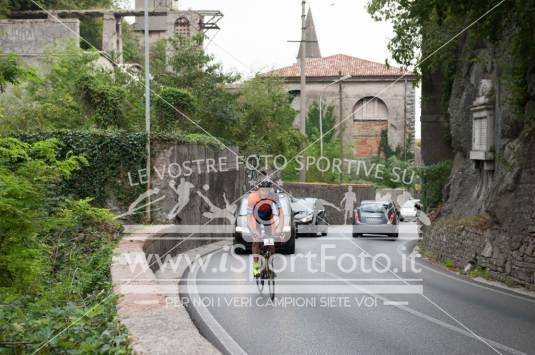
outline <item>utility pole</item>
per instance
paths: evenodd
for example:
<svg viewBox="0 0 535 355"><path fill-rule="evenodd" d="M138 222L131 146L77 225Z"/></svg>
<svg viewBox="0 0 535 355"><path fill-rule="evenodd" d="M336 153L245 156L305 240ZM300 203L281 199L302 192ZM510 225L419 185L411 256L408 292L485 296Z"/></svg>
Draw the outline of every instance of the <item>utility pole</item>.
<svg viewBox="0 0 535 355"><path fill-rule="evenodd" d="M338 126L338 132L340 140L340 158L343 162L344 157L344 153L343 140L341 123L343 120L343 98L342 93L343 95L342 82L344 80L341 80L342 76L342 72L340 71L339 70L339 75L340 79L339 84L339 118L338 120L340 124Z"/></svg>
<svg viewBox="0 0 535 355"><path fill-rule="evenodd" d="M407 158L407 87L408 83L406 77L404 80L404 118L403 139L403 144L404 160L408 159Z"/></svg>
<svg viewBox="0 0 535 355"><path fill-rule="evenodd" d="M302 0L302 14L301 19L302 25L301 38L300 65L300 108L299 129L304 136L306 133L306 115L307 107L306 100L307 102L306 89L306 74L305 69L306 47L305 37L306 33L306 1ZM306 174L305 170L301 169L300 174L300 180L305 181Z"/></svg>
<svg viewBox="0 0 535 355"><path fill-rule="evenodd" d="M144 0L144 55L145 77L145 109L146 131L147 136L146 145L146 150L147 156L146 163L147 183L146 192L147 190L146 219L147 223L150 223L151 219L150 195L148 192L151 187L151 142L150 135L151 131L150 112L150 69L149 65L150 57L149 24L148 6L149 0Z"/></svg>

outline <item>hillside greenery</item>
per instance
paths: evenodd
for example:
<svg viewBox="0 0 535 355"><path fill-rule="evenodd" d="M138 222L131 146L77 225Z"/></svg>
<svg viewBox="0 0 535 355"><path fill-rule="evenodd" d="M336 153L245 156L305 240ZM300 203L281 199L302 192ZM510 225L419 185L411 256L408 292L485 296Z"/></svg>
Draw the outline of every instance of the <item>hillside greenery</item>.
<svg viewBox="0 0 535 355"><path fill-rule="evenodd" d="M110 267L112 251L120 229L109 211L92 207L90 199L72 200L65 197L57 187L61 182L72 178L73 174L89 163L83 155L67 154L65 158L58 158L57 152L60 145L57 139L42 140L29 144L13 138L0 138L0 232L0 353L30 353L42 347L42 352L51 353L79 352L100 353L128 353L130 350L127 331L117 322L115 307L115 298L111 296ZM67 327L71 326L62 337L51 338Z"/></svg>

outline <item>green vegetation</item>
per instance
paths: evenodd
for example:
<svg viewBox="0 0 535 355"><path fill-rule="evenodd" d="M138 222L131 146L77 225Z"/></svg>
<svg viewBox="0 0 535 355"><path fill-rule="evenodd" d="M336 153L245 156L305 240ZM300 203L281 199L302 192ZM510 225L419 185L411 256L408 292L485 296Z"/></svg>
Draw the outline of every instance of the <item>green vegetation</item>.
<svg viewBox="0 0 535 355"><path fill-rule="evenodd" d="M468 227L476 228L477 229L484 230L488 229L492 226L493 222L492 218L487 214L480 214L482 215L466 216L451 216L447 218L444 222L445 223L453 225L460 225Z"/></svg>
<svg viewBox="0 0 535 355"><path fill-rule="evenodd" d="M180 127L184 127L183 132L192 133L205 133L201 127L209 131L211 135L223 139L230 139L229 133L238 121L236 95L227 91L225 86L235 82L240 78L235 74L224 73L221 65L215 62L213 57L205 53L202 46L202 35L188 40L180 38L174 38L167 42L161 41L156 44L152 50L152 73L156 86L179 88L188 92L195 98L195 112L190 117L196 124L182 116L180 120ZM166 49L170 47L170 52Z"/></svg>
<svg viewBox="0 0 535 355"><path fill-rule="evenodd" d="M95 50L82 50L71 44L66 49L52 48L48 51L47 63L50 69L45 73L37 73L15 87L12 94L0 96L0 134L11 134L17 131L63 129L115 128L132 131L144 127L143 114L142 87L131 85L133 78L118 69L110 71L96 65L95 61L99 55Z"/></svg>
<svg viewBox="0 0 535 355"><path fill-rule="evenodd" d="M443 263L445 267L451 270L454 269L456 269L456 266L454 261L450 259L446 259Z"/></svg>
<svg viewBox="0 0 535 355"><path fill-rule="evenodd" d="M14 85L19 84L21 80L30 78L33 74L31 70L18 61L18 57L14 54L10 54L5 56L0 56L0 93L5 92L6 86L8 83Z"/></svg>
<svg viewBox="0 0 535 355"><path fill-rule="evenodd" d="M486 269L479 266L477 266L467 274L470 277L475 278L480 277L488 280L492 280L493 279L491 273L487 270Z"/></svg>
<svg viewBox="0 0 535 355"><path fill-rule="evenodd" d="M503 75L511 84L512 97L511 102L516 112L509 131L511 138L517 137L525 129L534 127L535 115L526 109L531 98L528 89L528 80L530 73L530 65L535 59L535 27L532 22L535 11L535 0L513 0L504 2L483 17L482 16L499 2L490 3L485 0L462 1L448 0L415 1L395 0L369 0L368 11L375 20L382 21L387 20L392 22L395 34L388 46L393 58L406 67L413 67L418 74L425 71L440 73L445 84L443 92L443 105L447 105L451 92L452 83L460 60L460 49L479 50L503 38L505 33L512 32L512 62L500 63L505 69ZM479 19L465 34L443 47L451 38L477 19Z"/></svg>
<svg viewBox="0 0 535 355"><path fill-rule="evenodd" d="M89 163L83 155L68 154L63 160L56 155L60 143L55 139L39 141L32 144L24 143L14 138L0 138L0 214L0 245L2 252L0 259L0 352L28 353L35 350L68 325L73 325L64 335L43 347L43 351L51 353L70 351L79 351L93 353L128 353L129 349L127 333L116 320L115 299L111 297L110 268L112 249L118 234L119 228L108 211L92 207L89 200L70 200L61 195L56 187Z"/></svg>
<svg viewBox="0 0 535 355"><path fill-rule="evenodd" d="M443 202L443 190L448 181L451 168L451 161L444 161L435 164L426 166L419 169L419 173L421 185L421 191L423 192L422 201L423 205L427 208L434 208L439 206Z"/></svg>
<svg viewBox="0 0 535 355"><path fill-rule="evenodd" d="M56 187L61 195L74 199L81 199L92 198L95 205L101 207L107 206L106 200L112 198L119 208L125 208L124 204L133 201L143 190L142 186L129 186L128 172L135 176L140 168L144 167L146 163L146 152L145 147L146 137L145 133L128 133L97 131L73 131L63 130L59 131L21 133L16 136L25 142L32 143L52 138L61 144L56 149L57 158L63 159L73 154L82 155L90 162L71 174L73 178L56 183Z"/></svg>
<svg viewBox="0 0 535 355"><path fill-rule="evenodd" d="M334 114L334 106L330 105L324 105L322 114L323 124L323 133L324 157L331 163L335 158L339 159L341 155L340 141L336 135L336 130L332 128L336 125L336 118ZM317 161L321 158L320 139L320 131L319 122L320 118L319 103L314 101L309 109L306 127L306 143L305 147L309 147L306 151L300 154L309 157L314 157ZM309 182L339 183L345 180L349 180L349 177L332 171L332 169L323 172L318 169L326 170L328 165L320 161L307 170L306 179ZM297 179L298 174L294 172L294 178ZM293 169L294 165L288 168L288 170Z"/></svg>
<svg viewBox="0 0 535 355"><path fill-rule="evenodd" d="M245 83L238 98L237 107L237 121L235 127L228 127L235 141L244 155L251 154L282 154L291 158L299 152L299 148L303 146L304 138L296 129L292 128L292 123L295 117L295 112L291 107L287 93L283 90L282 81L276 78L258 76Z"/></svg>
<svg viewBox="0 0 535 355"><path fill-rule="evenodd" d="M175 132L183 130L194 130L196 127L186 119L195 112L196 108L195 99L187 90L170 87L163 87L154 99L154 104L156 120L155 130L165 132Z"/></svg>

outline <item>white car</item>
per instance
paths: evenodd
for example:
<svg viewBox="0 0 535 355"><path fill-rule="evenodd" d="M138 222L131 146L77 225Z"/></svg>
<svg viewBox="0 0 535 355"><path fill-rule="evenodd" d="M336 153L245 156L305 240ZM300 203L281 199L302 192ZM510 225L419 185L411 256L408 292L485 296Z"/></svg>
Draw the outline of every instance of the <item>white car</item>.
<svg viewBox="0 0 535 355"><path fill-rule="evenodd" d="M420 204L420 200L418 199L410 199L405 202L401 207L400 212L400 220L403 221L411 221L416 219L417 211L415 207L416 203Z"/></svg>

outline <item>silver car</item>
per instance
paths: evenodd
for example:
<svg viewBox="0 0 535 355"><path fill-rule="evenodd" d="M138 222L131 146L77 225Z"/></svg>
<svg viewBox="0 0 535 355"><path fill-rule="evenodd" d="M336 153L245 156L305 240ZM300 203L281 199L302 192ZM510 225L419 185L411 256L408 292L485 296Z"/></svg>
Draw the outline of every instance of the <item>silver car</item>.
<svg viewBox="0 0 535 355"><path fill-rule="evenodd" d="M361 202L361 205L354 210L353 229L353 237L358 238L365 236L379 237L398 238L399 232L398 226L399 220L398 212L393 201L379 201L367 200Z"/></svg>
<svg viewBox="0 0 535 355"><path fill-rule="evenodd" d="M295 226L296 226L297 237L304 236L321 236L326 234L328 222L327 221L327 216L325 208L320 200L316 198L291 198L291 205L294 217Z"/></svg>

